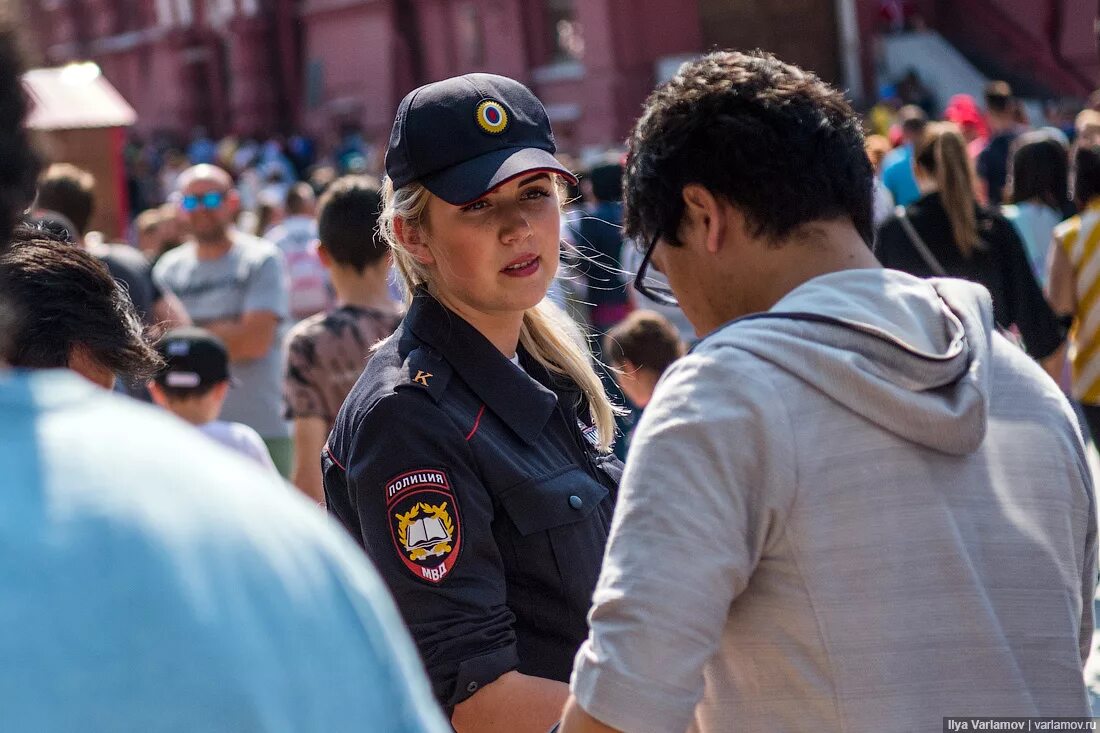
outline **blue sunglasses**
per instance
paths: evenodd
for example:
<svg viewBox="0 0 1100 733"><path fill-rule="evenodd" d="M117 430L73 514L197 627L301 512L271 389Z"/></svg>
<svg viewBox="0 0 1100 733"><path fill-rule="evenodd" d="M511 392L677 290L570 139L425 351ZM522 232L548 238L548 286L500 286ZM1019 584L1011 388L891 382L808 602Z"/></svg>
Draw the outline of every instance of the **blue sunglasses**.
<svg viewBox="0 0 1100 733"><path fill-rule="evenodd" d="M187 212L192 212L200 208L211 209L217 209L223 204L225 197L224 193L217 191L213 191L198 195L186 195L181 198L181 208Z"/></svg>

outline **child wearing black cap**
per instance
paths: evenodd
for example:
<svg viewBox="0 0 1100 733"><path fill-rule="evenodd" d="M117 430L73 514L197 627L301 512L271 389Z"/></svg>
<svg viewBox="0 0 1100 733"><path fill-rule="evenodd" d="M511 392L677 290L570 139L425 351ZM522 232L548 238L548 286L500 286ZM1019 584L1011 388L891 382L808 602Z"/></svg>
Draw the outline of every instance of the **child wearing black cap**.
<svg viewBox="0 0 1100 733"><path fill-rule="evenodd" d="M230 386L228 353L223 343L211 333L201 328L186 327L168 331L158 343L158 350L167 365L147 386L155 403L195 426L210 438L246 456L273 472L277 470L261 438L255 430L240 423L217 420Z"/></svg>
<svg viewBox="0 0 1100 733"><path fill-rule="evenodd" d="M380 231L390 246L407 295L408 312L397 331L378 348L341 410L322 456L326 505L367 551L386 580L422 654L435 693L458 730L546 731L557 720L565 699L572 660L588 629L585 620L607 539L621 465L611 453L616 410L606 396L579 330L546 296L558 266L561 233L559 185L576 179L555 157L556 144L542 103L519 82L489 74L471 74L423 86L409 94L399 107L387 153Z"/></svg>

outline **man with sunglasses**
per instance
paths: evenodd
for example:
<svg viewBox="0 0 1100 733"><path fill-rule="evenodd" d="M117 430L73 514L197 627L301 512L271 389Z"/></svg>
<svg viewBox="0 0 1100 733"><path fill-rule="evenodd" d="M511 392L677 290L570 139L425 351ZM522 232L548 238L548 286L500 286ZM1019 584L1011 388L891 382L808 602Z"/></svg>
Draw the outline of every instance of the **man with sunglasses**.
<svg viewBox="0 0 1100 733"><path fill-rule="evenodd" d="M945 715L1089 716L1082 666L1090 650L1097 549L1095 496L1073 412L1053 381L995 330L988 292L958 279L923 280L880 267L872 253L872 176L858 117L836 89L766 53L717 52L687 64L651 96L631 138L625 181L625 233L650 243L636 284L657 299L678 301L702 340L665 373L635 435L589 620L591 633L576 658L563 732L694 732L939 730ZM651 264L667 276L670 291L652 292L646 270Z"/></svg>
<svg viewBox="0 0 1100 733"><path fill-rule="evenodd" d="M153 271L158 284L179 296L195 323L219 336L229 351L231 372L236 382L225 402L221 416L223 420L243 423L259 432L281 474L288 476L293 453L289 429L282 415L281 402L282 385L281 343L288 320L288 285L284 257L275 245L236 230L233 223L241 205L228 172L205 163L183 171L177 182L180 215L190 234L186 243L162 255Z"/></svg>

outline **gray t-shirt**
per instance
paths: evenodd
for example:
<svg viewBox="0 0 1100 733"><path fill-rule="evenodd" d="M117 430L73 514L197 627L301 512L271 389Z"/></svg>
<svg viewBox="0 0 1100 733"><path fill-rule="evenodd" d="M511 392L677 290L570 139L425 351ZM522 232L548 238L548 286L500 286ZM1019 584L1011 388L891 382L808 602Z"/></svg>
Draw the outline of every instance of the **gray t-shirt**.
<svg viewBox="0 0 1100 733"><path fill-rule="evenodd" d="M276 314L280 321L274 342L265 356L259 359L232 362L230 371L237 383L230 389L220 416L222 420L244 423L267 439L289 437L289 428L282 415L282 349L288 316L288 283L283 256L275 246L256 237L233 231L233 247L222 257L215 260L199 260L196 243L190 241L164 254L154 267L154 278L159 285L177 295L196 325L217 320L238 318L247 312L268 311Z"/></svg>

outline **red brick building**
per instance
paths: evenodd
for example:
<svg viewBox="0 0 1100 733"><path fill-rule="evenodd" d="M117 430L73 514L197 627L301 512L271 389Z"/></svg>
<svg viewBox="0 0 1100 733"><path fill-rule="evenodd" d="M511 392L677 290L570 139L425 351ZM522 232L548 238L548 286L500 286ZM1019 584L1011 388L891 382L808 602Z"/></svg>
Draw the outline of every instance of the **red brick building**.
<svg viewBox="0 0 1100 733"><path fill-rule="evenodd" d="M648 91L683 59L712 46L755 45L735 29L760 29L778 19L788 29L770 36L794 52L791 57L818 67L826 77L835 78L837 65L832 0L790 0L795 17L811 18L794 34L781 14L722 10L731 3L668 0L187 0L36 0L27 7L44 64L92 58L139 112L139 130L169 130L184 134L201 124L215 134L302 128L325 135L345 123L361 126L369 139L387 135L398 100L410 89L423 82L476 70L508 74L530 85L547 105L563 147L573 150L622 141Z"/></svg>
<svg viewBox="0 0 1100 733"><path fill-rule="evenodd" d="M92 58L139 113L140 131L168 130L184 135L200 124L215 134L305 130L327 136L346 123L362 128L368 139L384 139L401 96L420 83L474 70L506 74L527 83L546 103L563 148L573 151L622 141L649 90L684 58L713 47L767 48L832 80L853 85L873 75L873 38L883 0L33 0L24 3L45 64ZM1024 73L1031 69L1055 94L1085 94L1096 84L1095 0L905 0L953 42Z"/></svg>

